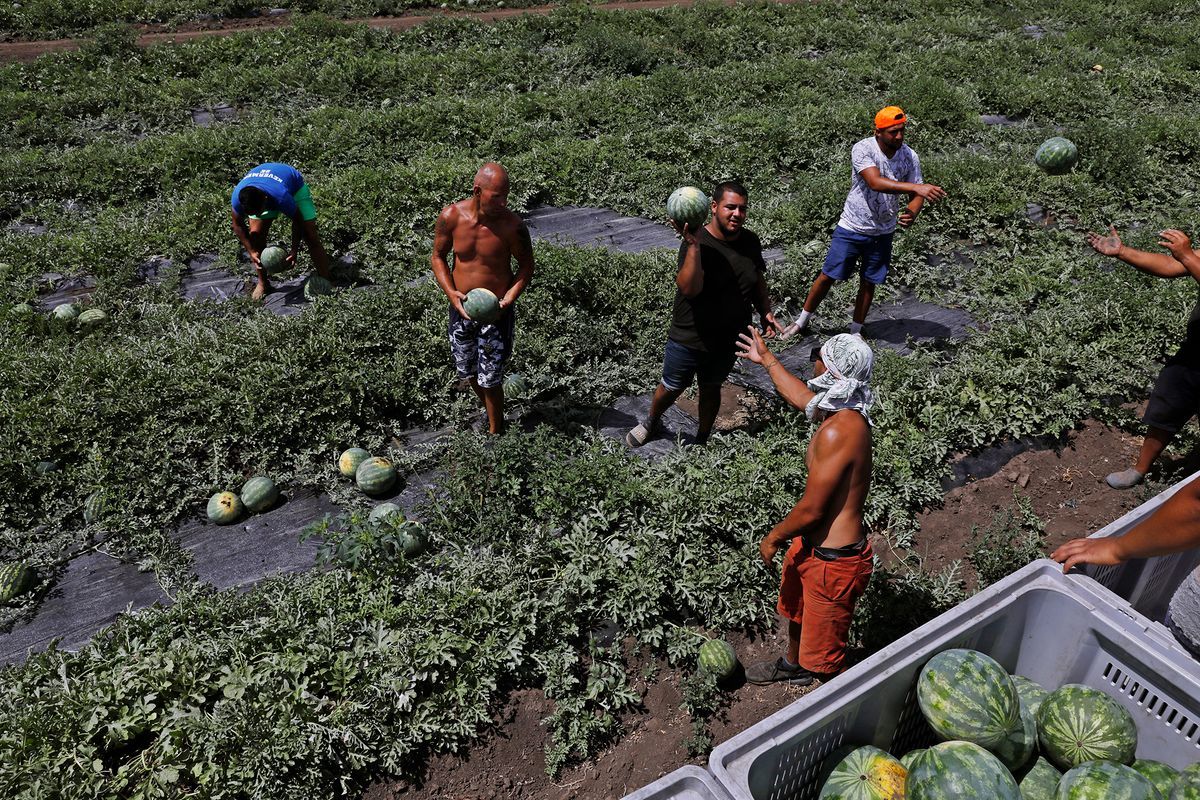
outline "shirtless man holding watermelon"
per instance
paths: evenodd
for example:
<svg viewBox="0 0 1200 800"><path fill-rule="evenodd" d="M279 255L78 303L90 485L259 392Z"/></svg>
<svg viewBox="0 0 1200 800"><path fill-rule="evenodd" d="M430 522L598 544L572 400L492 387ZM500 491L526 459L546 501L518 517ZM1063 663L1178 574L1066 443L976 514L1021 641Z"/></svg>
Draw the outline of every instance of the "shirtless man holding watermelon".
<svg viewBox="0 0 1200 800"><path fill-rule="evenodd" d="M512 351L515 315L513 305L532 279L534 264L531 238L525 223L507 207L509 180L507 171L498 163L490 162L483 165L475 175L471 196L444 208L437 219L431 265L438 284L450 301L448 333L458 377L468 381L486 409L489 433L498 434L504 430L503 371ZM501 311L500 318L489 325L472 319L463 306L467 293L476 288L487 289L498 298ZM519 271L514 275L511 263L515 258ZM449 258L451 251L454 255L454 268L450 269Z"/></svg>

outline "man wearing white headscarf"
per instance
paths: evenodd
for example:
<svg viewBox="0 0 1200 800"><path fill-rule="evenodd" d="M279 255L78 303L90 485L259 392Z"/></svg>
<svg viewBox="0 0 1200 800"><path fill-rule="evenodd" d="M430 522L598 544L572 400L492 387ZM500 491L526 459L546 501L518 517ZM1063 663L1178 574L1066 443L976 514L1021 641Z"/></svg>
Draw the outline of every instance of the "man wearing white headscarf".
<svg viewBox="0 0 1200 800"><path fill-rule="evenodd" d="M788 619L788 645L785 657L752 665L746 669L747 681L757 684L782 683L801 686L842 671L854 604L866 589L873 568L873 555L862 516L873 470L870 408L875 398L869 384L873 367L872 349L857 335L838 334L813 352L814 377L807 381L790 373L769 350L754 327L740 336L738 355L764 367L780 395L818 426L805 454L808 472L804 493L789 514L769 532L760 544L760 558L772 570L775 554L790 542L784 559L777 612Z"/></svg>

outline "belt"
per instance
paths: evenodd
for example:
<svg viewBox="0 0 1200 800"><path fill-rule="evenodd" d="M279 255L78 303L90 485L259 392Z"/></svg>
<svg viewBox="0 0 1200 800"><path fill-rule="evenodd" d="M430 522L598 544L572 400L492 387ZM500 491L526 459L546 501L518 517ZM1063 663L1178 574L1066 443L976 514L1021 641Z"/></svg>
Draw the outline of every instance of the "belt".
<svg viewBox="0 0 1200 800"><path fill-rule="evenodd" d="M832 561L837 559L859 555L865 548L867 544L867 540L865 536L864 538L851 545L835 548L819 546L811 548L815 556L821 560Z"/></svg>

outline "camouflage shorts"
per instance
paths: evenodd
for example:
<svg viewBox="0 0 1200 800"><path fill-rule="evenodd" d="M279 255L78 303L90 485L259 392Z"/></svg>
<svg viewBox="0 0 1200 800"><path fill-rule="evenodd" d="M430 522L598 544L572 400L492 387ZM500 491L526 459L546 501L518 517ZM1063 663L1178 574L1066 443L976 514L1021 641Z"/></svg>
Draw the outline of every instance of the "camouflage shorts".
<svg viewBox="0 0 1200 800"><path fill-rule="evenodd" d="M448 335L457 373L460 379L475 378L478 385L483 388L491 388L501 385L504 375L504 368L512 351L515 316L514 310L511 306L495 324L484 324L464 317L451 305L449 313Z"/></svg>

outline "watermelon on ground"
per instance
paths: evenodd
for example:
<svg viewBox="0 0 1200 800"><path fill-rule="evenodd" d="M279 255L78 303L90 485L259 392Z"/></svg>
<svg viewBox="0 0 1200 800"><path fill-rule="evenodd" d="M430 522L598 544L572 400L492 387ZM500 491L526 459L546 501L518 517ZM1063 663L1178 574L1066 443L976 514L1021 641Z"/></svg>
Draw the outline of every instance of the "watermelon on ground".
<svg viewBox="0 0 1200 800"><path fill-rule="evenodd" d="M1144 759L1137 759L1130 766L1152 782L1164 798L1168 797L1172 786L1179 775L1179 771L1169 765L1159 761Z"/></svg>
<svg viewBox="0 0 1200 800"><path fill-rule="evenodd" d="M365 459L370 458L370 453L366 450L361 448L353 447L342 452L338 460L339 471L343 476L352 478L355 477L358 467Z"/></svg>
<svg viewBox="0 0 1200 800"><path fill-rule="evenodd" d="M406 558L414 558L424 552L428 545L427 539L424 528L418 523L409 520L401 531L400 542L401 548Z"/></svg>
<svg viewBox="0 0 1200 800"><path fill-rule="evenodd" d="M1167 800L1158 791L1150 780L1129 766L1106 760L1088 761L1067 771L1060 780L1056 800Z"/></svg>
<svg viewBox="0 0 1200 800"><path fill-rule="evenodd" d="M57 305L50 312L51 319L60 323L68 323L76 319L78 312L77 306L69 302Z"/></svg>
<svg viewBox="0 0 1200 800"><path fill-rule="evenodd" d="M233 492L226 491L214 494L207 503L207 516L210 521L216 524L223 525L235 522L241 515L244 509L241 499Z"/></svg>
<svg viewBox="0 0 1200 800"><path fill-rule="evenodd" d="M1041 747L1048 759L1060 769L1068 770L1085 762L1097 760L1107 760L1130 765L1135 757L1137 734L1135 722L1128 711L1105 693L1081 684L1066 684L1053 691L1044 699L1038 712L1037 723Z"/></svg>
<svg viewBox="0 0 1200 800"><path fill-rule="evenodd" d="M686 226L694 228L706 222L710 212L711 202L705 193L696 187L688 186L683 186L672 192L667 201L666 206L668 218Z"/></svg>
<svg viewBox="0 0 1200 800"><path fill-rule="evenodd" d="M315 274L308 277L304 285L303 292L305 299L312 301L317 297L331 294L333 290L332 284L326 277Z"/></svg>
<svg viewBox="0 0 1200 800"><path fill-rule="evenodd" d="M379 523L385 520L397 523L403 522L405 518L403 511L399 505L389 502L378 504L368 515L368 521L372 523Z"/></svg>
<svg viewBox="0 0 1200 800"><path fill-rule="evenodd" d="M843 758L834 768L820 790L819 800L902 800L905 796L905 783L907 772L899 760L874 746L863 746L854 750Z"/></svg>
<svg viewBox="0 0 1200 800"><path fill-rule="evenodd" d="M711 673L721 680L728 679L735 672L738 662L735 651L731 644L723 639L708 639L700 647L698 653L698 665L700 669Z"/></svg>
<svg viewBox="0 0 1200 800"><path fill-rule="evenodd" d="M386 459L378 457L372 457L362 461L356 471L356 483L359 489L369 495L383 494L392 488L396 481L397 475L390 462Z"/></svg>
<svg viewBox="0 0 1200 800"><path fill-rule="evenodd" d="M89 331L102 326L109 320L108 316L103 310L93 308L83 311L77 318L77 325L81 331Z"/></svg>
<svg viewBox="0 0 1200 800"><path fill-rule="evenodd" d="M462 303L464 309L471 320L486 324L490 324L499 319L501 312L498 297L488 289L480 287L470 290Z"/></svg>
<svg viewBox="0 0 1200 800"><path fill-rule="evenodd" d="M60 468L57 462L49 461L41 461L36 464L34 469L37 474L42 475L58 472Z"/></svg>
<svg viewBox="0 0 1200 800"><path fill-rule="evenodd" d="M107 498L104 492L99 490L90 494L86 499L84 504L83 517L86 524L92 524L99 520L103 514L107 503Z"/></svg>
<svg viewBox="0 0 1200 800"><path fill-rule="evenodd" d="M259 262L264 271L269 275L278 273L283 269L286 263L287 252L282 248L277 246L268 246L262 250L259 256Z"/></svg>
<svg viewBox="0 0 1200 800"><path fill-rule="evenodd" d="M997 748L1021 724L1019 698L1015 687L1006 670L990 656L974 650L950 649L934 655L922 668L917 684L918 704L923 714L935 732L944 739L969 741L988 749Z"/></svg>
<svg viewBox="0 0 1200 800"><path fill-rule="evenodd" d="M996 756L974 743L963 741L949 741L933 745L914 761L906 782L906 798L913 800L1022 800L1016 780Z"/></svg>
<svg viewBox="0 0 1200 800"><path fill-rule="evenodd" d="M22 562L7 562L0 565L0 603L6 603L25 593L32 588L36 580L36 572L33 568Z"/></svg>
<svg viewBox="0 0 1200 800"><path fill-rule="evenodd" d="M1038 167L1050 175L1059 175L1067 173L1074 167L1078 160L1078 151L1076 145L1066 138L1057 136L1048 139L1040 145L1035 154L1034 160Z"/></svg>
<svg viewBox="0 0 1200 800"><path fill-rule="evenodd" d="M1190 766L1180 772L1172 786L1168 800L1200 800L1200 762Z"/></svg>
<svg viewBox="0 0 1200 800"><path fill-rule="evenodd" d="M504 378L503 385L503 391L505 396L509 398L523 395L528 392L528 384L524 377L518 373L511 373Z"/></svg>
<svg viewBox="0 0 1200 800"><path fill-rule="evenodd" d="M1062 774L1044 758L1038 756L1031 768L1020 778L1019 787L1023 800L1056 800L1057 790Z"/></svg>
<svg viewBox="0 0 1200 800"><path fill-rule="evenodd" d="M28 303L20 303L13 306L9 311L10 315L20 317L26 317L31 316L34 312L33 306Z"/></svg>
<svg viewBox="0 0 1200 800"><path fill-rule="evenodd" d="M242 504L252 513L259 513L272 508L279 498L279 492L273 480L266 476L256 476L247 481L244 485L240 497Z"/></svg>

